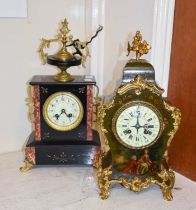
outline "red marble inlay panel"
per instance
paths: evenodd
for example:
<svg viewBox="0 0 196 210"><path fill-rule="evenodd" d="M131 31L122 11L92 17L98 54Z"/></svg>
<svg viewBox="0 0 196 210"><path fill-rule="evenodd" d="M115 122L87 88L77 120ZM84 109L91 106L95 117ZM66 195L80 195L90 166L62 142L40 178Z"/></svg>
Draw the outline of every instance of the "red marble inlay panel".
<svg viewBox="0 0 196 210"><path fill-rule="evenodd" d="M91 85L87 85L87 140L89 141L93 140L93 129L92 131L93 127L93 86Z"/></svg>
<svg viewBox="0 0 196 210"><path fill-rule="evenodd" d="M35 147L26 147L25 150L25 155L26 159L32 164L35 165L36 164L35 155Z"/></svg>
<svg viewBox="0 0 196 210"><path fill-rule="evenodd" d="M36 141L40 141L41 139L41 130L40 125L41 127L40 122L40 92L39 85L35 85L34 87L33 85L33 93L34 109L34 121L35 135L35 139Z"/></svg>

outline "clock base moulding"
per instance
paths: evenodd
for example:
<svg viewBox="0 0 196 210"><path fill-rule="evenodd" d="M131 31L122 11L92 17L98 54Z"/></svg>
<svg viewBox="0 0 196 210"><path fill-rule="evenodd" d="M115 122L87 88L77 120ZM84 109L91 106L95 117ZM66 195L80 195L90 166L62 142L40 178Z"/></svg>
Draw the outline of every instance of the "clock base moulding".
<svg viewBox="0 0 196 210"><path fill-rule="evenodd" d="M84 141L72 140L64 142L60 141L51 142L51 143L40 141L39 142L35 140L35 134L33 131L29 137L25 150L25 162L24 160L25 165L24 166L20 168L21 172L25 172L27 171L34 166L39 165L90 165L94 165L100 152L100 145L99 136L97 132L98 131L93 131L93 141Z"/></svg>

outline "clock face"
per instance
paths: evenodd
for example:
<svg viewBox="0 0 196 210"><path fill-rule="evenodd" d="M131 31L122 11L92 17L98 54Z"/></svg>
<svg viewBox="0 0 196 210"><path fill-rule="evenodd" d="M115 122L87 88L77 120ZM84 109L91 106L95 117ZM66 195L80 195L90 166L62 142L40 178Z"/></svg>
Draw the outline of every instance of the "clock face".
<svg viewBox="0 0 196 210"><path fill-rule="evenodd" d="M120 142L125 146L129 148L138 149L140 149L148 147L153 144L157 140L161 133L163 128L163 123L161 115L157 109L153 106L145 102L131 102L127 104L126 104L119 109L115 115L113 119L113 130L115 135Z"/></svg>
<svg viewBox="0 0 196 210"><path fill-rule="evenodd" d="M44 104L43 109L43 115L45 120L48 125L54 129L61 131L66 131L71 130L78 126L80 123L83 117L83 107L80 101L74 94L67 92L58 92L48 97Z"/></svg>

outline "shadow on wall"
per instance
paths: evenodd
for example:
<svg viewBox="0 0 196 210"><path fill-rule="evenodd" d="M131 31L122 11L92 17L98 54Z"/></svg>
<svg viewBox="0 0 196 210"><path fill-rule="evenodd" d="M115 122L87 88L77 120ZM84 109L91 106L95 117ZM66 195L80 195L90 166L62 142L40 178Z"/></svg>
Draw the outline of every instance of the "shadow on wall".
<svg viewBox="0 0 196 210"><path fill-rule="evenodd" d="M122 79L123 69L125 65L132 56L132 58L134 57L134 53L130 53L130 54L127 58L127 51L128 43L129 41L131 45L134 35L135 34L129 33L123 45L121 44L119 44L118 52L118 56L119 60L116 63L116 64L113 69L113 73L112 77L110 81L107 85L104 90L104 95L108 96L107 97L107 98L111 98L113 95L116 88L120 86Z"/></svg>

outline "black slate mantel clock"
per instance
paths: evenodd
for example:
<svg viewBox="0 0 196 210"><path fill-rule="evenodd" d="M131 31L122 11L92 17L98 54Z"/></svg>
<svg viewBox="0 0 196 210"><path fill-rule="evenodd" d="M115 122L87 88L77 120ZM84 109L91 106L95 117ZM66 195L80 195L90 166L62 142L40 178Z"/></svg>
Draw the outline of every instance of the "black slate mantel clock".
<svg viewBox="0 0 196 210"><path fill-rule="evenodd" d="M97 163L97 173L98 185L101 191L100 196L103 199L108 198L110 185L117 183L137 193L151 184L157 184L161 189L165 200L172 200L172 190L175 180L175 175L168 163L168 155L167 150L176 131L180 123L181 114L178 108L169 105L162 96L163 90L156 85L154 67L145 60L140 59L140 55L147 53L150 48L146 41L142 42L142 38L139 31L135 35L132 45L128 44L128 52L132 51L136 51L136 59L129 60L123 71L123 78L121 86L117 88L111 102L100 105L98 115L100 127L102 133L109 150L102 152Z"/></svg>
<svg viewBox="0 0 196 210"><path fill-rule="evenodd" d="M85 65L86 59L89 55L88 45L97 35L102 28L101 26L89 42L82 42L78 39L73 39L73 35L68 35L69 31L67 19L65 19L61 25L60 32L57 36L57 38L49 40L43 39L40 46L39 53L43 62L59 67L60 73L54 76L42 75L34 76L29 83L31 90L31 101L30 105L33 110L31 114L33 117L33 125L34 129L29 138L25 150L25 166L21 168L21 171L26 171L35 165L77 164L84 165L92 165L94 162L99 152L100 146L99 134L94 129L95 100L98 89L96 85L95 79L92 75L76 76L70 75L67 71L68 68L72 66ZM44 47L49 47L50 43L55 41L61 43L61 48L56 54L48 56L44 51ZM67 49L72 48L75 53L70 53Z"/></svg>

